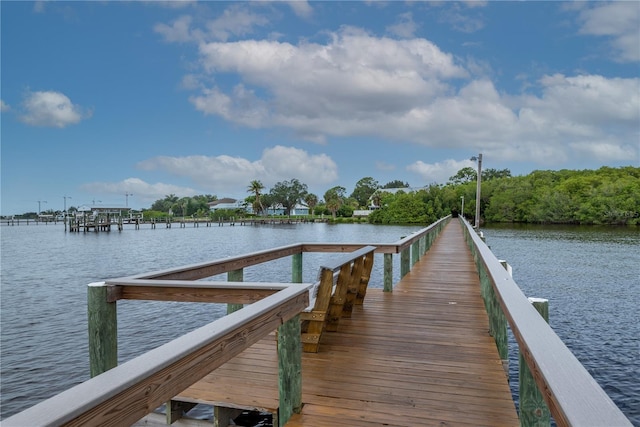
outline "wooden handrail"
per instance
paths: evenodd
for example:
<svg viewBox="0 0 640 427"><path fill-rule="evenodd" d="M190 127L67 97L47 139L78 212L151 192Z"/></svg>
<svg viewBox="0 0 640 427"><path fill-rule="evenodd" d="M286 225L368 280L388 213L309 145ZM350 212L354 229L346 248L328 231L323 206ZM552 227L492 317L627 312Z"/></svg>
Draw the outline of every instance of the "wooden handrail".
<svg viewBox="0 0 640 427"><path fill-rule="evenodd" d="M489 277L501 308L517 341L521 352L558 426L631 426L630 422L532 305L509 274L467 221L463 221L466 234L472 240L472 245Z"/></svg>
<svg viewBox="0 0 640 427"><path fill-rule="evenodd" d="M154 279L141 279L121 278L108 280L104 283L111 288L107 294L107 302L113 302L121 299L190 302L222 303L233 304L251 304L264 298L291 285L282 283L250 282L224 282Z"/></svg>
<svg viewBox="0 0 640 427"><path fill-rule="evenodd" d="M344 255L335 261L331 264L325 265L321 265L320 268L321 270L325 269L330 270L334 273L339 271L344 265L348 264L361 257L375 251L375 247L369 245Z"/></svg>
<svg viewBox="0 0 640 427"><path fill-rule="evenodd" d="M166 279L189 280L195 280L213 276L235 270L237 270L288 256L301 253L303 249L299 243L271 249L259 251L248 254L222 259L183 266L175 268L131 276L130 278L141 279Z"/></svg>
<svg viewBox="0 0 640 427"><path fill-rule="evenodd" d="M94 352L90 351L92 379L40 403L3 421L4 426L39 425L118 425L135 422L275 329L295 324L300 337L299 315L308 305L310 284L197 281L204 278L226 273L241 273L243 268L293 255L293 282L301 282L301 255L305 252L352 252L319 270L340 271L358 258L370 268L373 261L372 252L385 254L385 290L387 280L391 281L391 254L406 253L411 245L421 244L421 249L425 249L425 238L430 243L435 237L434 229L443 225L447 217L395 243L368 244L362 243L299 243L228 258L109 280L89 285L89 320L104 317L98 326L90 327L90 340L99 341ZM117 367L116 303L120 299L252 304ZM368 277L360 277L360 265L353 278L353 289L357 292L356 303L364 297L364 291L357 286L368 283Z"/></svg>
<svg viewBox="0 0 640 427"><path fill-rule="evenodd" d="M308 285L291 284L286 288L247 307L210 323L59 394L3 421L2 426L117 425L131 425L200 379L249 347L295 316L308 305Z"/></svg>
<svg viewBox="0 0 640 427"><path fill-rule="evenodd" d="M366 246L376 246L375 253L396 254L407 248L452 217L449 215L422 229L411 235L392 243L298 243L227 258L199 263L163 270L131 276L127 279L135 279L196 280L240 269L285 257L306 252L351 252Z"/></svg>
<svg viewBox="0 0 640 427"><path fill-rule="evenodd" d="M396 253L399 253L403 250L409 248L413 244L418 241L423 237L431 232L438 227L442 226L446 222L451 219L451 215L447 215L449 216L444 217L424 228L412 234L401 239L394 243L396 247Z"/></svg>

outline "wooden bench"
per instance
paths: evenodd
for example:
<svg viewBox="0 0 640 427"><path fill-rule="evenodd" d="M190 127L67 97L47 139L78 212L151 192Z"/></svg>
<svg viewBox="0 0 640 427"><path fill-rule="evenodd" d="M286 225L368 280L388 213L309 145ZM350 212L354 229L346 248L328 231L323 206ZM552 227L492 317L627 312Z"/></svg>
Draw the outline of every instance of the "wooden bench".
<svg viewBox="0 0 640 427"><path fill-rule="evenodd" d="M274 333L253 346L174 398L174 402L181 401L180 405L187 405L191 402L214 405L214 426L227 426L229 420L242 411L258 411L273 414L273 425L278 425L279 410L278 365L276 342L276 334ZM351 317L353 306L363 304L372 270L375 246L367 246L350 253L342 254L332 265L320 267L318 280L310 292L310 305L300 314L301 322L301 339L304 351L317 353L323 330L336 331L341 317ZM242 378L246 378L243 387L238 387L238 383ZM252 388L251 396L246 393L246 386Z"/></svg>
<svg viewBox="0 0 640 427"><path fill-rule="evenodd" d="M353 252L346 254L332 265L320 267L318 280L311 291L309 307L301 313L301 323L303 350L307 352L318 352L322 331L337 331L340 317L351 317L353 306L363 304L373 264L375 246L366 246Z"/></svg>

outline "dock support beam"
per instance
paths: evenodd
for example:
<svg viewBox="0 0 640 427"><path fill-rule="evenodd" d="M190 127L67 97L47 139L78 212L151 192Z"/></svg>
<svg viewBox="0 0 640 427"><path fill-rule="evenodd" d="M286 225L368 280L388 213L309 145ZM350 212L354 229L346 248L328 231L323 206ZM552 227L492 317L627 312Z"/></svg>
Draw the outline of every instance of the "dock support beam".
<svg viewBox="0 0 640 427"><path fill-rule="evenodd" d="M519 379L520 425L523 427L534 427L550 426L550 412L542 394L536 384L532 374L521 352L519 355ZM528 299L548 324L549 318L549 309L548 300L537 298L530 298Z"/></svg>
<svg viewBox="0 0 640 427"><path fill-rule="evenodd" d="M302 283L303 269L303 256L302 251L301 253L293 254L292 257L292 283Z"/></svg>
<svg viewBox="0 0 640 427"><path fill-rule="evenodd" d="M234 270L227 273L228 281L233 282L243 282L243 269ZM227 306L227 314L229 314L239 310L243 308L243 304L236 304L228 303Z"/></svg>
<svg viewBox="0 0 640 427"><path fill-rule="evenodd" d="M109 287L103 282L97 282L88 284L88 321L90 376L94 377L104 372L117 366L118 362L117 357L117 319L116 302L108 302L108 291Z"/></svg>
<svg viewBox="0 0 640 427"><path fill-rule="evenodd" d="M507 320L502 310L496 294L489 277L485 269L483 264L478 265L481 287L481 293L485 303L485 307L489 318L489 329L490 335L494 338L500 357L504 361L508 361L508 349L507 326Z"/></svg>
<svg viewBox="0 0 640 427"><path fill-rule="evenodd" d="M302 350L301 337L300 316L296 315L291 319L287 321L278 328L278 339L277 343L279 376L279 402L278 425L283 427L293 414L301 412L302 402Z"/></svg>
<svg viewBox="0 0 640 427"><path fill-rule="evenodd" d="M383 288L383 292L392 292L393 288L393 254L389 253L384 253L384 272L383 281L384 279Z"/></svg>
<svg viewBox="0 0 640 427"><path fill-rule="evenodd" d="M419 260L421 255L419 249L420 244L420 240L416 240L411 246L411 266L415 265Z"/></svg>
<svg viewBox="0 0 640 427"><path fill-rule="evenodd" d="M400 256L401 278L402 278L407 274L410 272L410 246L401 251Z"/></svg>

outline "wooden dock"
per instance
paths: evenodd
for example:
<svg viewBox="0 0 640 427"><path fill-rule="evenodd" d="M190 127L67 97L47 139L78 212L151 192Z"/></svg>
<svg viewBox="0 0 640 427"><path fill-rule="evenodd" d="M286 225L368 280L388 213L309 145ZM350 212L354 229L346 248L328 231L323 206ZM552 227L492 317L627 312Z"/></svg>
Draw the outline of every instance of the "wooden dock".
<svg viewBox="0 0 640 427"><path fill-rule="evenodd" d="M504 369L493 339L488 332L488 319L481 296L478 274L458 221L451 221L428 252L397 285L392 293L370 288L362 306L354 307L352 318L341 318L337 332L323 333L319 353L302 353L303 408L290 419L286 426L413 426L422 425L517 426L519 422ZM270 335L180 394L176 400L214 405L218 407L271 412L277 417L278 397L278 367L275 336ZM223 418L234 414L233 410L218 409L216 413ZM218 419L215 425L226 426L227 419Z"/></svg>
<svg viewBox="0 0 640 427"><path fill-rule="evenodd" d="M558 426L632 426L628 419L582 365L519 288L507 270L465 220L451 221L450 215L392 244L298 243L262 251L165 270L91 283L87 285L90 362L92 378L3 420L2 425L20 427L28 425L121 425L152 426L163 425L198 426L211 425L211 420L190 419L188 411L200 402L214 407L213 426L239 425L230 422L245 410L271 413L274 426L516 426L551 425L551 415ZM116 301L139 300L228 303L228 314L118 366ZM291 282L241 282L244 268L291 256ZM512 331L521 355L519 366L520 419L516 414L502 360L508 358L507 327ZM320 266L318 283L301 283L304 252L343 252L334 262ZM367 288L371 251L384 255L384 290ZM392 254L400 254L401 282L392 287ZM199 281L226 272L228 281ZM170 403L166 417L154 411L165 403ZM326 324L321 334L317 322Z"/></svg>

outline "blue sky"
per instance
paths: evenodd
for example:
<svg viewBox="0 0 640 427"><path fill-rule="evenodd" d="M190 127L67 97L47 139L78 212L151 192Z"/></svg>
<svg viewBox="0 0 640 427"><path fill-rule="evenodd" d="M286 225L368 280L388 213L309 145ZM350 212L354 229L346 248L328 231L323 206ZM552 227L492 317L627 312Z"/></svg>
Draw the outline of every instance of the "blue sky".
<svg viewBox="0 0 640 427"><path fill-rule="evenodd" d="M483 168L510 169L515 176L537 169L580 169L640 164L640 2L631 2L221 2L0 2L1 6L1 214L15 214L42 209L62 210L66 195L67 206L99 204L148 208L152 202L172 193L181 196L201 194L245 198L250 180L260 179L268 189L277 182L297 178L321 197L328 188L341 184L350 193L359 179L370 176L382 184L398 179L416 186L445 182L462 167L476 165L469 158L483 152Z"/></svg>

